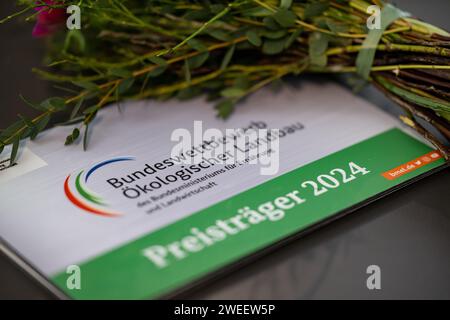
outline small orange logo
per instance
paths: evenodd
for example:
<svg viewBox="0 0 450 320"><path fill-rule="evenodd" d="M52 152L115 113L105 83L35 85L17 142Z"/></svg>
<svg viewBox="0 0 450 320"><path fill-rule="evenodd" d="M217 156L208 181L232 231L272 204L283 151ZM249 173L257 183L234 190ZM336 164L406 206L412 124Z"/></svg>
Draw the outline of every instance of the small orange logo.
<svg viewBox="0 0 450 320"><path fill-rule="evenodd" d="M424 166L434 162L442 158L442 155L437 151L433 151L431 152L411 161L401 165L397 167L383 173L382 174L383 177L389 180L393 180L398 178L408 173L418 169Z"/></svg>

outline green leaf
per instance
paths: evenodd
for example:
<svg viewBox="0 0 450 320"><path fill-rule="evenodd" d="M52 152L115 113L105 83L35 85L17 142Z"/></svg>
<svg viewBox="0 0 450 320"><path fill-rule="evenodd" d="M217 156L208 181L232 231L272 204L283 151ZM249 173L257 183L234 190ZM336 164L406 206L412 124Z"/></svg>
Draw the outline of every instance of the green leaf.
<svg viewBox="0 0 450 320"><path fill-rule="evenodd" d="M283 39L273 40L268 40L270 39L265 40L263 46L262 50L264 54L273 55L281 53L284 50L285 46L286 38L281 38Z"/></svg>
<svg viewBox="0 0 450 320"><path fill-rule="evenodd" d="M159 66L148 72L147 75L149 77L156 77L162 74L166 71L167 67L167 65L163 66Z"/></svg>
<svg viewBox="0 0 450 320"><path fill-rule="evenodd" d="M442 117L446 119L449 123L450 121L450 112L438 111L437 113Z"/></svg>
<svg viewBox="0 0 450 320"><path fill-rule="evenodd" d="M74 85L90 91L94 91L98 89L98 87L95 83L87 81L73 81L72 84L74 84Z"/></svg>
<svg viewBox="0 0 450 320"><path fill-rule="evenodd" d="M401 88L387 81L381 77L376 77L377 80L386 88L390 91L394 93L404 99L411 102L422 106L428 108L435 110L433 111L448 113L450 112L450 102L438 99L434 99L422 96Z"/></svg>
<svg viewBox="0 0 450 320"><path fill-rule="evenodd" d="M85 128L83 139L83 150L85 151L87 150L88 142L88 136L89 124L87 124L86 123Z"/></svg>
<svg viewBox="0 0 450 320"><path fill-rule="evenodd" d="M69 145L76 141L80 134L80 132L78 128L74 128L71 134L66 137L65 145Z"/></svg>
<svg viewBox="0 0 450 320"><path fill-rule="evenodd" d="M24 124L22 120L18 120L20 121L17 121L5 129L1 131L0 136L0 138L8 138L14 134L20 129L24 126Z"/></svg>
<svg viewBox="0 0 450 320"><path fill-rule="evenodd" d="M280 8L287 9L289 9L292 5L292 0L281 0L280 3Z"/></svg>
<svg viewBox="0 0 450 320"><path fill-rule="evenodd" d="M265 17L263 20L264 25L270 30L278 30L280 29L280 25L278 24L274 18L269 16L270 17Z"/></svg>
<svg viewBox="0 0 450 320"><path fill-rule="evenodd" d="M229 87L231 88L227 88L221 91L221 95L224 97L229 98L238 98L245 94L245 92L243 89L235 87Z"/></svg>
<svg viewBox="0 0 450 320"><path fill-rule="evenodd" d="M25 117L20 114L18 114L19 118L22 119L22 120L24 123L28 128L32 128L34 127L34 123L29 119Z"/></svg>
<svg viewBox="0 0 450 320"><path fill-rule="evenodd" d="M93 106L86 108L83 112L83 114L87 115L93 113L97 112L98 111L98 107L97 105L93 105Z"/></svg>
<svg viewBox="0 0 450 320"><path fill-rule="evenodd" d="M178 92L176 96L179 100L186 100L191 99L200 94L201 94L201 92L200 88L196 87L188 87L179 91Z"/></svg>
<svg viewBox="0 0 450 320"><path fill-rule="evenodd" d="M184 65L185 79L187 83L190 83L191 81L191 76L190 67L187 59L186 58Z"/></svg>
<svg viewBox="0 0 450 320"><path fill-rule="evenodd" d="M122 113L121 102L120 100L119 87L116 87L114 94L116 105L119 112L120 113ZM148 76L147 74L145 82L147 80Z"/></svg>
<svg viewBox="0 0 450 320"><path fill-rule="evenodd" d="M242 89L243 90L249 89L250 83L248 76L244 74L245 75L241 75L243 76L238 77L234 83L233 87Z"/></svg>
<svg viewBox="0 0 450 320"><path fill-rule="evenodd" d="M225 70L229 64L233 56L235 49L235 44L233 44L227 51L222 61L220 69L223 70Z"/></svg>
<svg viewBox="0 0 450 320"><path fill-rule="evenodd" d="M311 64L316 66L323 67L327 66L327 57L326 52L328 48L329 39L327 35L319 32L313 32L309 37L309 56Z"/></svg>
<svg viewBox="0 0 450 320"><path fill-rule="evenodd" d="M75 117L78 113L84 101L84 99L79 99L76 104L72 110L70 117L70 119L76 118Z"/></svg>
<svg viewBox="0 0 450 320"><path fill-rule="evenodd" d="M218 110L218 117L224 119L228 118L231 113L233 112L234 108L234 103L232 100L228 99L226 99L216 104L215 109Z"/></svg>
<svg viewBox="0 0 450 320"><path fill-rule="evenodd" d="M229 34L222 30L218 29L208 29L207 31L208 35L209 35L217 40L222 41L230 41L232 38Z"/></svg>
<svg viewBox="0 0 450 320"><path fill-rule="evenodd" d="M195 69L200 67L206 62L209 57L209 52L206 51L206 52L201 53L188 59L187 59L190 69Z"/></svg>
<svg viewBox="0 0 450 320"><path fill-rule="evenodd" d="M152 56L154 57L150 57L149 60L150 61L155 64L159 66L167 66L168 64L166 60L162 58L157 56Z"/></svg>
<svg viewBox="0 0 450 320"><path fill-rule="evenodd" d="M326 21L328 27L332 32L337 33L345 33L349 31L349 24L339 23L330 19L328 19L327 22Z"/></svg>
<svg viewBox="0 0 450 320"><path fill-rule="evenodd" d="M121 78L127 78L132 76L132 74L129 70L121 68L113 68L109 70L108 69L108 74Z"/></svg>
<svg viewBox="0 0 450 320"><path fill-rule="evenodd" d="M86 42L85 38L83 34L80 30L75 29L67 32L64 44L64 51L68 51L70 49L72 42L72 40L74 40L77 46L77 50L81 52L85 52L86 46Z"/></svg>
<svg viewBox="0 0 450 320"><path fill-rule="evenodd" d="M257 30L255 29L249 29L246 33L247 38L249 42L253 45L258 47L261 46L262 42L262 40Z"/></svg>
<svg viewBox="0 0 450 320"><path fill-rule="evenodd" d="M300 28L295 31L289 36L284 45L284 48L287 49L291 46L294 42L301 34L303 30Z"/></svg>
<svg viewBox="0 0 450 320"><path fill-rule="evenodd" d="M189 20L204 20L208 19L210 15L210 11L208 10L202 9L204 10L193 10L187 11L187 12L183 17L184 19Z"/></svg>
<svg viewBox="0 0 450 320"><path fill-rule="evenodd" d="M269 39L273 39L273 40L282 38L287 35L287 30L283 29L281 30L272 31L270 30L266 30L262 32L262 36Z"/></svg>
<svg viewBox="0 0 450 320"><path fill-rule="evenodd" d="M311 19L319 16L328 9L329 5L328 1L313 1L305 6L304 17L305 20L311 20Z"/></svg>
<svg viewBox="0 0 450 320"><path fill-rule="evenodd" d="M36 104L33 103L28 100L21 94L19 94L19 96L21 99L23 101L28 105L33 108L39 111L43 111L44 110L40 105Z"/></svg>
<svg viewBox="0 0 450 320"><path fill-rule="evenodd" d="M35 128L33 127L27 127L20 135L20 139L25 139L31 135L35 130Z"/></svg>
<svg viewBox="0 0 450 320"><path fill-rule="evenodd" d="M246 17L264 17L268 16L272 14L272 11L266 8L261 7L257 6L259 7L250 8L244 11L242 11L242 15Z"/></svg>
<svg viewBox="0 0 450 320"><path fill-rule="evenodd" d="M131 88L135 81L135 79L133 78L128 78L123 80L122 80L120 84L118 85L117 92L119 94L123 94Z"/></svg>
<svg viewBox="0 0 450 320"><path fill-rule="evenodd" d="M188 46L195 50L200 52L207 51L207 48L200 40L196 39L190 39L187 43Z"/></svg>
<svg viewBox="0 0 450 320"><path fill-rule="evenodd" d="M49 122L51 118L50 114L47 114L36 123L35 127L35 131L33 131L30 135L30 139L33 140L37 137L37 135L45 129Z"/></svg>
<svg viewBox="0 0 450 320"><path fill-rule="evenodd" d="M297 17L296 17L295 13L289 10L285 9L279 9L273 16L273 17L277 23L281 26L285 28L293 27L295 25Z"/></svg>
<svg viewBox="0 0 450 320"><path fill-rule="evenodd" d="M375 28L370 30L366 38L363 43L362 48L359 52L356 61L357 72L363 79L368 80L370 75L371 70L375 57L377 49L376 49L381 39L384 32L388 26L398 19L403 18L409 15L409 14L400 10L394 6L390 4L386 4L381 12L382 19L380 28Z"/></svg>
<svg viewBox="0 0 450 320"><path fill-rule="evenodd" d="M10 166L12 166L13 165L15 160L16 160L17 155L20 142L20 137L18 136L14 139L12 148L10 158Z"/></svg>
<svg viewBox="0 0 450 320"><path fill-rule="evenodd" d="M66 105L65 100L62 98L57 97L53 97L45 100L39 105L46 110L59 111L64 109Z"/></svg>
<svg viewBox="0 0 450 320"><path fill-rule="evenodd" d="M72 135L73 139L75 140L79 137L80 133L79 129L78 128L74 128Z"/></svg>

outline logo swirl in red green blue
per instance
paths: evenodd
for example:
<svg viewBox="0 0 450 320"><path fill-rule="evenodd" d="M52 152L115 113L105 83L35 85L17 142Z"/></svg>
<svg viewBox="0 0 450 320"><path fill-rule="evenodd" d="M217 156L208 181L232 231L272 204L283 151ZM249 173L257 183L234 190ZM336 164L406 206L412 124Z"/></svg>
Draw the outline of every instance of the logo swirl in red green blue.
<svg viewBox="0 0 450 320"><path fill-rule="evenodd" d="M135 160L133 157L119 157L107 160L106 160L96 164L87 170L81 170L77 175L68 175L64 183L64 192L67 197L74 205L83 210L93 214L108 217L117 217L122 215L122 213L113 211L108 209L108 203L100 196L89 189L88 186L89 179L97 170L113 163Z"/></svg>

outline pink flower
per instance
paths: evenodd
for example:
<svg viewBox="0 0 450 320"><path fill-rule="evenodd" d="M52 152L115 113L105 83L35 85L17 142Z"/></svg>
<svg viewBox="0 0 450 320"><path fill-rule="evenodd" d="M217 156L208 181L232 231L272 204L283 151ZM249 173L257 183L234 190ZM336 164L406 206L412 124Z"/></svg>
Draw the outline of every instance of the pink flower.
<svg viewBox="0 0 450 320"><path fill-rule="evenodd" d="M67 17L65 8L52 8L45 6L41 6L34 9L38 12L37 18L37 22L34 28L32 33L34 37L41 37L46 36L52 34L59 29L61 25L63 25ZM45 3L49 5L54 5L59 2L52 0L44 0Z"/></svg>

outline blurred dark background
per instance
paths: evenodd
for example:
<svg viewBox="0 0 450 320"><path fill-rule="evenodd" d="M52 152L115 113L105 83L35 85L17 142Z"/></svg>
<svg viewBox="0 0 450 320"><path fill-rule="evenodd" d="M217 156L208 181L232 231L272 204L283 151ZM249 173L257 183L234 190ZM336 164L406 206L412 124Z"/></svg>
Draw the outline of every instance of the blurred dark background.
<svg viewBox="0 0 450 320"><path fill-rule="evenodd" d="M186 298L248 299L254 298L267 299L337 298L376 299L450 299L450 211L448 202L450 174L448 169L393 194L384 199L359 210L354 214L338 221L263 258L240 270L184 296ZM32 101L39 101L49 96L50 88L48 83L39 80L31 71L32 67L40 65L44 51L45 40L31 38L32 24L16 20L0 26L1 49L0 54L0 128L4 128L15 119L18 113L32 116L34 111L23 103L17 95L22 94ZM42 299L53 297L26 275L4 256L0 254L0 299ZM450 31L450 0L399 0L392 2L416 16ZM366 288L366 267L371 264L380 265L382 272L382 290L372 292ZM362 95L383 109L396 113L398 109L373 89L365 89ZM2 0L0 4L0 17L4 17L17 10L12 0Z"/></svg>

